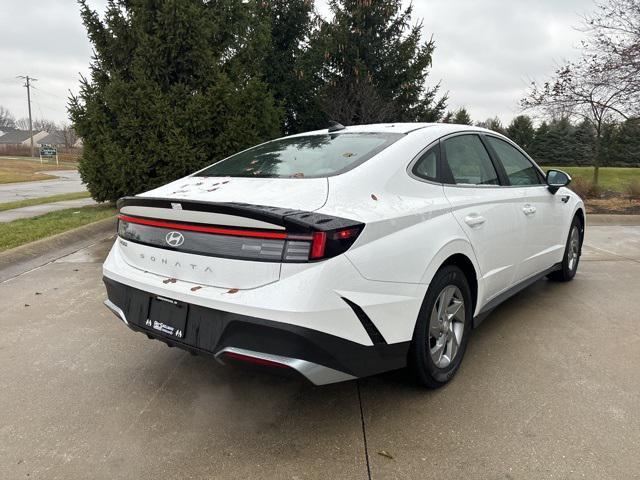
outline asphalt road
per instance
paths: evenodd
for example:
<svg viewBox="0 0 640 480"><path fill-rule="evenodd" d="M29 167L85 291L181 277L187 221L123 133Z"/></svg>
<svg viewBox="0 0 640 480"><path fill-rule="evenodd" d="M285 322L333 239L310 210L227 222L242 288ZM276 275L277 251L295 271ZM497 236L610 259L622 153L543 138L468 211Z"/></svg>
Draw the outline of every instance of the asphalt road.
<svg viewBox="0 0 640 480"><path fill-rule="evenodd" d="M411 384L402 371L325 387L219 365L214 360L193 356L128 331L102 304L101 264L110 242L102 242L0 284L0 479L171 479L175 478L420 479L625 479L640 478L640 227L590 227L579 273L574 281L563 285L542 280L501 306L473 333L462 369L453 382L439 391L425 391Z"/></svg>
<svg viewBox="0 0 640 480"><path fill-rule="evenodd" d="M10 202L28 199L44 197L67 193L82 192L87 188L83 185L78 172L74 170L59 170L57 171L43 171L42 173L58 177L58 179L37 181L33 182L25 182L6 184L0 185L0 203Z"/></svg>

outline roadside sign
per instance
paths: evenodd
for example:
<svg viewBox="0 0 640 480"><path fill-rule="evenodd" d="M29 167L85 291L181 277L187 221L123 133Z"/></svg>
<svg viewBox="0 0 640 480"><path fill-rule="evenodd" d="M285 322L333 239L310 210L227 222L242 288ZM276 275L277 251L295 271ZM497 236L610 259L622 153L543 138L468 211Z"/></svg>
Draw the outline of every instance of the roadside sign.
<svg viewBox="0 0 640 480"><path fill-rule="evenodd" d="M57 148L51 145L41 145L40 150L40 155L41 165L43 162L43 158L55 158L56 162L56 164L59 164L58 159Z"/></svg>

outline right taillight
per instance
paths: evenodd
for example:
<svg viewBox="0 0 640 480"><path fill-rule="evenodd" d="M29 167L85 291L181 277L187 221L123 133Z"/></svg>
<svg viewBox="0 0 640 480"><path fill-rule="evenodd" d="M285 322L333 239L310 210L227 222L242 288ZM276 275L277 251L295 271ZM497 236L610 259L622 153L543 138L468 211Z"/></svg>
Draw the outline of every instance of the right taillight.
<svg viewBox="0 0 640 480"><path fill-rule="evenodd" d="M361 232L363 227L362 226L330 231L318 231L314 232L309 235L289 235L285 246L284 259L285 262L295 262L316 261L334 257L343 253L351 247Z"/></svg>

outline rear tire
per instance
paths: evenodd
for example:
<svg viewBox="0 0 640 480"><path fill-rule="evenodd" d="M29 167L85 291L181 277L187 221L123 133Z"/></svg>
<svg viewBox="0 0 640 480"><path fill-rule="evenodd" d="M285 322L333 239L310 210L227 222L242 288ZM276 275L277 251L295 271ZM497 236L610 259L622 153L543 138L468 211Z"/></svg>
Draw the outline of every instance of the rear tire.
<svg viewBox="0 0 640 480"><path fill-rule="evenodd" d="M581 220L576 216L574 218L570 228L564 254L560 270L550 273L547 278L555 281L564 282L570 281L575 277L577 270L581 254L584 231Z"/></svg>
<svg viewBox="0 0 640 480"><path fill-rule="evenodd" d="M442 268L436 273L426 293L417 321L409 354L408 363L416 379L426 388L438 388L450 381L459 368L464 355L471 330L473 313L471 292L466 276L458 267L450 265Z"/></svg>

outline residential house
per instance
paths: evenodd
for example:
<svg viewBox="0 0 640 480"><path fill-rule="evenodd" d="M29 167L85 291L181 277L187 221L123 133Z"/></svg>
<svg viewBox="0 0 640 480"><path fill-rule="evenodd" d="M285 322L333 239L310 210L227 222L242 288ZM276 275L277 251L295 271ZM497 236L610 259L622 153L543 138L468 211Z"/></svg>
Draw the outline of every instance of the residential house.
<svg viewBox="0 0 640 480"><path fill-rule="evenodd" d="M30 141L31 135L29 131L21 130L16 130L7 132L0 136L0 151L15 147L29 147L31 143ZM39 140L49 135L49 133L45 131L40 131L33 134L34 147L38 145Z"/></svg>

